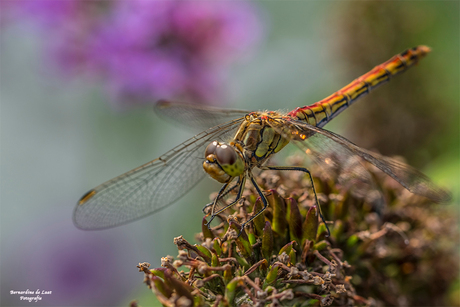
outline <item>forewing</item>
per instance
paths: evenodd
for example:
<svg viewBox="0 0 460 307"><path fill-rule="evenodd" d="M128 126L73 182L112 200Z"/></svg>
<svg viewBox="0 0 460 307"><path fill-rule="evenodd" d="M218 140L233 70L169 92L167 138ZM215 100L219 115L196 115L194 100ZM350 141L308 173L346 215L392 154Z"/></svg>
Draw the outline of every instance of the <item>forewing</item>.
<svg viewBox="0 0 460 307"><path fill-rule="evenodd" d="M428 198L436 202L444 202L450 199L449 193L433 184L427 176L410 166L398 161L361 148L343 137L330 131L310 125L304 122L292 120L286 120L282 126L278 125L274 128L286 137L294 141L305 152L312 151L317 160L323 160L321 163L333 162L333 158L327 157L322 153L330 153L340 161L351 161L348 168L349 176L358 178L361 174L355 171L353 165L356 165L354 161L354 157L358 157L372 164L390 176L411 192ZM365 178L364 182L368 181ZM327 158L331 159L326 161Z"/></svg>
<svg viewBox="0 0 460 307"><path fill-rule="evenodd" d="M159 100L154 106L154 110L159 116L164 117L169 120L172 120L182 125L199 129L204 130L235 119L243 117L251 111L240 110L224 109L208 106L185 104L163 100Z"/></svg>
<svg viewBox="0 0 460 307"><path fill-rule="evenodd" d="M211 141L225 139L235 132L241 122L239 119L209 129L193 137L154 160L98 186L83 196L77 205L74 212L74 222L77 227L83 229L104 229L124 224L161 210L181 197L201 180L205 174L202 168L205 148Z"/></svg>

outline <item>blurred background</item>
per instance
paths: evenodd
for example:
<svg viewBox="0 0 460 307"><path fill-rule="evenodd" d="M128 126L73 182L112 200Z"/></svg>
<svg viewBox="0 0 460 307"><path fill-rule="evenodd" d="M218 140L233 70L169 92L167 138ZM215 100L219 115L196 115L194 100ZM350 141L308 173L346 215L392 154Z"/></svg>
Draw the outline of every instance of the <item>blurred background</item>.
<svg viewBox="0 0 460 307"><path fill-rule="evenodd" d="M72 212L77 201L85 192L103 182L157 157L200 131L188 131L157 117L151 109L155 99L162 98L221 107L248 109L288 110L313 103L331 94L375 66L407 48L422 44L430 46L433 52L418 65L357 103L326 127L343 135L358 145L390 156L399 155L454 193L453 206L458 202L460 166L459 159L459 3L454 1L406 1L402 2L348 1L245 2L241 1L99 1L1 0L0 21L1 177L0 196L1 306L29 306L10 290L53 291L33 305L42 306L124 306L136 298L143 307L156 304L150 291L142 284L143 276L135 267L140 262L146 261L158 268L161 256L178 254L172 238L183 234L189 240L200 231L203 206L220 185L207 178L177 203L152 216L124 226L102 231L80 231L72 224Z"/></svg>

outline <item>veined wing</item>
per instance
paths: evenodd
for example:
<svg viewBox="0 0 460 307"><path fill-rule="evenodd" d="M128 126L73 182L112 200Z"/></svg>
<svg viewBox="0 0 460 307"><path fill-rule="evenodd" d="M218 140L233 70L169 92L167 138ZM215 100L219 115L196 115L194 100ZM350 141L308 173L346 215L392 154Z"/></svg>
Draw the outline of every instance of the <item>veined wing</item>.
<svg viewBox="0 0 460 307"><path fill-rule="evenodd" d="M319 134L314 134L307 139L300 141L293 141L294 145L302 149L308 159L316 163L322 170L321 175L328 179L336 182L354 195L365 199L369 202L376 204L383 201L380 189L376 186L376 182L369 171L363 164L361 158L345 147L338 146L334 141Z"/></svg>
<svg viewBox="0 0 460 307"><path fill-rule="evenodd" d="M181 197L200 181L204 177L205 173L202 169L205 148L211 141L224 139L228 137L240 126L241 118L224 124L213 127L191 138L154 160L102 184L85 194L80 200L75 208L73 217L75 225L81 229L91 229L91 230L108 228L124 224L161 210Z"/></svg>
<svg viewBox="0 0 460 307"><path fill-rule="evenodd" d="M192 127L204 130L218 125L244 116L251 112L243 110L223 109L214 107L189 104L185 104L164 100L159 100L154 106L154 111L160 116L177 122L188 127Z"/></svg>
<svg viewBox="0 0 460 307"><path fill-rule="evenodd" d="M334 152L336 156L340 159L356 156L369 162L390 176L411 192L428 198L436 202L445 202L450 200L450 194L446 191L436 186L427 176L410 166L398 161L361 148L343 137L330 131L317 127L313 126L301 121L291 120L285 120L284 126L272 125L278 132L289 139L296 141L295 144L304 151L313 150L317 153L324 152Z"/></svg>

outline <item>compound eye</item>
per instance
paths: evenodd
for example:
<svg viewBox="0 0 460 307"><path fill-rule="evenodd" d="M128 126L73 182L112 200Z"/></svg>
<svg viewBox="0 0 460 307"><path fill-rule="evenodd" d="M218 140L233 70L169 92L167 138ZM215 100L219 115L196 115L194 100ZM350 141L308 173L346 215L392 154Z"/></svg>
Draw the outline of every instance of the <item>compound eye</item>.
<svg viewBox="0 0 460 307"><path fill-rule="evenodd" d="M216 150L217 146L218 148L218 143L219 142L215 141L211 143L207 146L207 147L205 151L205 157L206 157L211 154L215 154Z"/></svg>
<svg viewBox="0 0 460 307"><path fill-rule="evenodd" d="M236 162L238 157L237 154L233 148L229 146L224 144L217 147L215 152L217 160L220 164L225 165L232 165Z"/></svg>

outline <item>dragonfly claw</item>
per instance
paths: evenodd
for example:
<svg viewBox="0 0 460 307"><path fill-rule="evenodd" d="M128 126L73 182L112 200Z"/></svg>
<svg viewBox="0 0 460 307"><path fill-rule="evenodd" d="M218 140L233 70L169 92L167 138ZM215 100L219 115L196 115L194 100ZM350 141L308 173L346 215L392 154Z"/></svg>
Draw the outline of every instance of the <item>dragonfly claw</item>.
<svg viewBox="0 0 460 307"><path fill-rule="evenodd" d="M215 215L211 216L211 217L208 223L205 224L210 230L211 226L210 225L211 223L215 217Z"/></svg>
<svg viewBox="0 0 460 307"><path fill-rule="evenodd" d="M245 228L247 224L247 222L242 224L239 232L237 238L239 238L243 232L243 231Z"/></svg>
<svg viewBox="0 0 460 307"><path fill-rule="evenodd" d="M212 201L211 203L206 204L202 209L203 214L207 214L206 210L211 206L213 205Z"/></svg>

